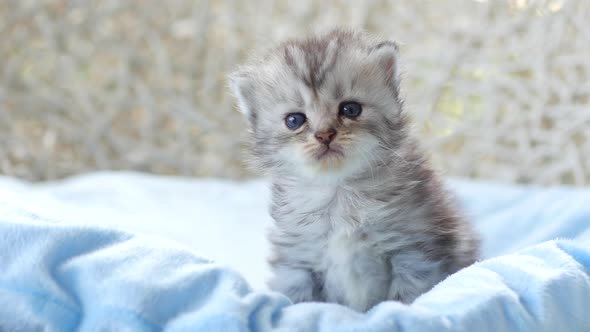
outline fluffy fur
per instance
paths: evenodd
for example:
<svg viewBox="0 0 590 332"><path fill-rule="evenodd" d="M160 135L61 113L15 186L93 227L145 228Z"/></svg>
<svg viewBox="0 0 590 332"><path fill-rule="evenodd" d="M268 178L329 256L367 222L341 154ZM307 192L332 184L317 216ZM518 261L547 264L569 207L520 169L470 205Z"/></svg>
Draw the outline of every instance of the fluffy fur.
<svg viewBox="0 0 590 332"><path fill-rule="evenodd" d="M272 201L271 214L276 223L268 236L274 250L269 260L274 272L270 287L285 294L295 302L312 301L338 302L363 312L383 300L396 300L409 303L450 274L474 262L477 257L477 241L471 229L458 213L424 155L408 131L408 119L399 96L398 63L397 48L394 42L373 40L360 32L338 30L325 34L287 42L245 65L230 76L231 87L250 126L252 150L256 165L272 176ZM356 120L340 116L337 109L342 101L356 101L364 108ZM339 152L321 156L326 147L313 135L329 129L337 132L329 146ZM308 121L295 131L285 125L286 115L295 112L305 113Z"/></svg>

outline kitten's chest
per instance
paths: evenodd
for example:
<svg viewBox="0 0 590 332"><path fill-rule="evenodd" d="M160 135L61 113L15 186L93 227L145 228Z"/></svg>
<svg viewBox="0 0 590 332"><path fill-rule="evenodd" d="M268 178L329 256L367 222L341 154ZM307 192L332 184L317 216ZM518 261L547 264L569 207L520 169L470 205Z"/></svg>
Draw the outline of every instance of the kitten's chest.
<svg viewBox="0 0 590 332"><path fill-rule="evenodd" d="M309 190L307 194L290 197L286 206L285 211L298 211L288 215L292 217L289 224L297 229L305 240L298 245L299 251L311 251L307 257L311 257L313 269L320 272L324 298L328 301L345 304L360 310L365 310L372 304L384 299L387 294L390 277L390 269L384 253L380 251L376 234L367 221L371 218L370 214L376 208L356 194L324 187ZM299 255L298 251L292 254Z"/></svg>
<svg viewBox="0 0 590 332"><path fill-rule="evenodd" d="M327 238L325 249L321 254L322 260L321 268L324 276L323 285L324 295L328 301L345 304L359 310L366 310L375 303L385 300L387 295L390 281L390 268L387 257L376 246L367 230L361 226L352 230L342 229L333 230Z"/></svg>
<svg viewBox="0 0 590 332"><path fill-rule="evenodd" d="M351 259L363 256L372 255L371 251L374 246L370 243L374 238L368 225L364 223L369 209L360 202L351 194L324 187L310 191L305 195L298 195L289 199L289 206L285 211L298 211L291 215L290 225L296 227L306 242L312 242L317 251L316 255L317 259L316 264L324 268L335 265L346 265Z"/></svg>
<svg viewBox="0 0 590 332"><path fill-rule="evenodd" d="M380 249L378 236L367 221L370 217L369 213L373 207L346 194L338 193L336 197L331 199L328 204L316 208L317 214L312 221L325 226L320 228L324 231L322 245L318 247L316 268L323 273L323 292L326 300L348 305L359 310L366 310L373 304L382 300L387 296L390 279L390 269L387 257Z"/></svg>

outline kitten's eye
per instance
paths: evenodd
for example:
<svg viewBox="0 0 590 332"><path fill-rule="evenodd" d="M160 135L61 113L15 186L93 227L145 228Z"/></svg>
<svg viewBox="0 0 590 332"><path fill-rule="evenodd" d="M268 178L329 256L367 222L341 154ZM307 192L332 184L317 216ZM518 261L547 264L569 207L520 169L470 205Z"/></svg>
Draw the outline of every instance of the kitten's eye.
<svg viewBox="0 0 590 332"><path fill-rule="evenodd" d="M339 115L347 117L352 119L357 117L361 114L362 110L362 106L359 103L355 102L342 102L339 106Z"/></svg>
<svg viewBox="0 0 590 332"><path fill-rule="evenodd" d="M298 128L303 125L306 121L306 116L302 113L289 113L285 119L285 123L288 128L292 130L294 130Z"/></svg>

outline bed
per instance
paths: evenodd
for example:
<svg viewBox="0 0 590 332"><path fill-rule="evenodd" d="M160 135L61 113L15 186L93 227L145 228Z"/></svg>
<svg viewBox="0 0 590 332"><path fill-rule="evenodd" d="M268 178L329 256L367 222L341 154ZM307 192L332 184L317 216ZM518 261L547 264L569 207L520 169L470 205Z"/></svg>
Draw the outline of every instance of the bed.
<svg viewBox="0 0 590 332"><path fill-rule="evenodd" d="M286 297L266 289L264 282L269 273L265 260L268 248L265 240L266 226L272 222L267 213L268 188L265 180L237 181L164 177L135 173L114 172L90 174L50 183L32 184L0 176L0 331L492 331L590 331L590 189L559 187L549 188L449 179L448 184L482 236L483 260L447 278L408 306L393 301L381 303L363 314L335 304L317 303L292 304Z"/></svg>

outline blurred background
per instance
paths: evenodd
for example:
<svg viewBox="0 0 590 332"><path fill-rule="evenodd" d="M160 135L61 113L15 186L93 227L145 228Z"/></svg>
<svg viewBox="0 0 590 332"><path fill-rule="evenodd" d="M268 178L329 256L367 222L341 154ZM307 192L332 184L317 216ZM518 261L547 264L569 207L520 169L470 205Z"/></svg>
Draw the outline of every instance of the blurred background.
<svg viewBox="0 0 590 332"><path fill-rule="evenodd" d="M403 89L407 109L413 116L416 133L431 152L435 165L446 175L524 183L586 185L590 183L590 1L557 0L543 1L512 0L378 1L277 1L102 0L90 1L58 0L0 0L0 173L34 181L49 180L97 170L134 170L163 174L241 178L253 176L242 164L246 125L227 90L225 76L253 50L267 47L275 42L314 30L338 26L359 27L385 38L397 40L401 46Z"/></svg>

